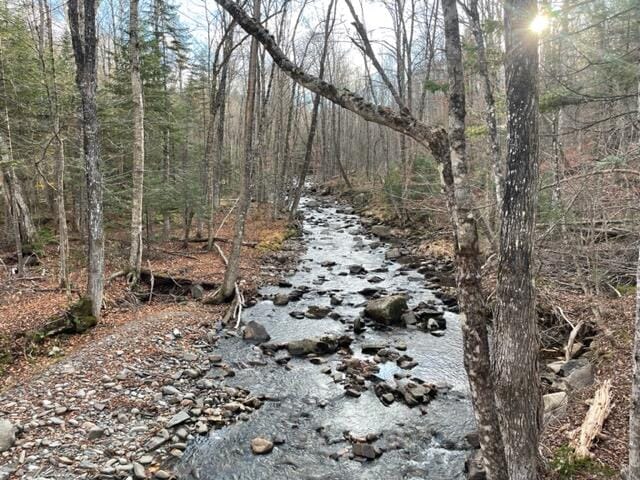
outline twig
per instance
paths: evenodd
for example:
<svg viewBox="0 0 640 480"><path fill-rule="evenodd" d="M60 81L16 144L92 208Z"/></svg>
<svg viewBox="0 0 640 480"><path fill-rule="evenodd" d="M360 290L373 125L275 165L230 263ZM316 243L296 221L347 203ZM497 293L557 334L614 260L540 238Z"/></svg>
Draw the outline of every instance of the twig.
<svg viewBox="0 0 640 480"><path fill-rule="evenodd" d="M232 212L235 208L239 201L240 197L238 197L229 211L214 234L214 237L217 236L220 231L223 227L226 221L231 214Z"/></svg>

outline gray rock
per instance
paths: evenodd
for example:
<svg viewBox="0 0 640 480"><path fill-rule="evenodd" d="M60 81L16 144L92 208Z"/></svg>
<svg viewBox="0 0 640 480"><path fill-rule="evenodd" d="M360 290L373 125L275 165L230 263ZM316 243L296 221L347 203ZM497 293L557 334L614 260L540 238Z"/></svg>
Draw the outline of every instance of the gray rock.
<svg viewBox="0 0 640 480"><path fill-rule="evenodd" d="M162 391L163 395L171 396L175 396L180 395L181 392L175 387L171 385L167 385L167 386L162 387Z"/></svg>
<svg viewBox="0 0 640 480"><path fill-rule="evenodd" d="M557 392L544 395L543 397L544 411L544 421L546 423L554 419L560 418L566 414L568 399L566 392Z"/></svg>
<svg viewBox="0 0 640 480"><path fill-rule="evenodd" d="M392 236L390 227L383 225L375 225L370 228L371 233L381 238L382 239L387 239L392 238Z"/></svg>
<svg viewBox="0 0 640 480"><path fill-rule="evenodd" d="M198 284L196 284L191 286L190 291L192 298L196 299L200 299L202 298L204 294L204 290L202 286Z"/></svg>
<svg viewBox="0 0 640 480"><path fill-rule="evenodd" d="M354 326L353 324L354 332L355 333L357 334L362 333L365 329L364 322L362 318L361 317L357 317L354 321Z"/></svg>
<svg viewBox="0 0 640 480"><path fill-rule="evenodd" d="M328 307L314 305L310 305L305 313L306 317L314 319L321 319L327 316L332 310Z"/></svg>
<svg viewBox="0 0 640 480"><path fill-rule="evenodd" d="M168 429L169 428L174 427L180 424L185 422L190 419L190 415L185 411L184 410L179 412L172 417L167 424Z"/></svg>
<svg viewBox="0 0 640 480"><path fill-rule="evenodd" d="M273 450L274 445L271 441L261 437L257 437L252 439L250 443L252 452L257 455L268 454Z"/></svg>
<svg viewBox="0 0 640 480"><path fill-rule="evenodd" d="M402 255L400 249L396 247L397 248L392 248L386 251L385 254L385 258L388 260L395 260L401 257Z"/></svg>
<svg viewBox="0 0 640 480"><path fill-rule="evenodd" d="M402 295L392 295L368 301L365 307L365 315L374 320L380 323L387 324L398 324L401 322L402 314L408 309L406 298Z"/></svg>
<svg viewBox="0 0 640 480"><path fill-rule="evenodd" d="M97 426L95 426L89 430L88 435L88 439L93 440L97 439L103 436L105 432L104 428Z"/></svg>
<svg viewBox="0 0 640 480"><path fill-rule="evenodd" d="M355 264L349 266L349 272L354 275L365 273L366 273L366 269L361 265Z"/></svg>
<svg viewBox="0 0 640 480"><path fill-rule="evenodd" d="M352 453L356 456L365 458L369 460L373 460L380 456L382 452L378 448L373 445L366 443L355 443L352 448Z"/></svg>
<svg viewBox="0 0 640 480"><path fill-rule="evenodd" d="M146 478L146 474L145 469L143 465L137 462L133 462L133 473L135 478L140 479L144 479Z"/></svg>
<svg viewBox="0 0 640 480"><path fill-rule="evenodd" d="M269 341L271 337L263 325L255 321L249 321L245 327L243 337L246 341L257 345Z"/></svg>
<svg viewBox="0 0 640 480"><path fill-rule="evenodd" d="M289 295L285 293L279 293L274 296L273 300L273 304L277 306L284 306L288 304L289 302Z"/></svg>
<svg viewBox="0 0 640 480"><path fill-rule="evenodd" d="M591 363L588 362L580 367L574 369L560 382L565 384L571 390L579 390L587 387L593 384L594 380L594 372Z"/></svg>
<svg viewBox="0 0 640 480"><path fill-rule="evenodd" d="M486 480L486 474L484 470L483 458L480 450L475 450L468 458L465 464L465 470L467 474L467 480Z"/></svg>
<svg viewBox="0 0 640 480"><path fill-rule="evenodd" d="M15 438L16 428L12 423L7 420L0 420L0 453L9 450L14 444L16 439Z"/></svg>

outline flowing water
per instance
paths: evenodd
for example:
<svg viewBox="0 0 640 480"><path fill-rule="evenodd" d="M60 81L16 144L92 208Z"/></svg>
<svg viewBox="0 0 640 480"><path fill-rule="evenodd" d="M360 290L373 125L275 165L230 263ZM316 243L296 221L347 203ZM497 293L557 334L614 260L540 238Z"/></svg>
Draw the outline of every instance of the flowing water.
<svg viewBox="0 0 640 480"><path fill-rule="evenodd" d="M207 480L327 479L336 480L365 479L387 480L398 479L464 479L464 462L471 450L464 436L475 429L463 365L459 318L454 314L446 312L447 328L444 336L437 337L416 329L396 328L385 332L369 329L356 336L351 349L359 356L361 343L377 340L393 343L400 341L407 345L407 353L419 363L410 373L430 383L449 385L425 408L410 408L399 402L384 407L370 388L358 398L347 397L343 387L321 371L327 365L313 365L306 359L293 358L286 368L240 338L224 338L218 344L220 354L235 368L236 376L226 379L226 385L249 388L253 395L267 395L268 401L247 419L191 442L177 469L180 478ZM365 298L357 292L372 285L391 293L402 292L408 294L410 307L421 301L434 301L435 297L425 286L423 276L397 263L385 260L386 247L365 234L357 216L343 213L333 206L316 206L316 202L305 199L302 206L305 213L304 238L307 248L294 274L287 278L292 288L265 287L260 292L264 298L302 286L312 288L300 301L276 307L270 300L263 300L243 313L243 321L256 320L266 327L274 342L297 340L327 333L346 333L348 324L362 312ZM381 437L374 443L384 449L383 455L373 461L363 462L350 459L347 454L334 461L330 455L350 446L343 433L348 431L358 435L376 434ZM310 305L330 305L330 293L337 293L344 299L341 306L332 307L346 322L329 319L294 319L289 314L292 310L303 311ZM285 440L268 455L255 456L251 453L250 440L258 436ZM394 362L380 365L379 377L386 378L398 370ZM347 274L351 264L362 264L371 274L360 276ZM373 285L366 279L372 275L382 276L382 281ZM329 365L339 363L339 355L329 357ZM333 268L321 266L326 261L337 262Z"/></svg>

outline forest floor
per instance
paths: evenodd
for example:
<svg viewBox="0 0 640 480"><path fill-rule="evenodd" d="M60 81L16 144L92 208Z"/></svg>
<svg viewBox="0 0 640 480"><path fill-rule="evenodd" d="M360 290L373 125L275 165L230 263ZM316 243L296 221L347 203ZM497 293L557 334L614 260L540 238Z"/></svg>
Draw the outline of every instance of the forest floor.
<svg viewBox="0 0 640 480"><path fill-rule="evenodd" d="M217 325L228 307L202 304L157 288L150 302L135 301L122 276L107 284L102 319L95 328L81 335L59 335L38 343L31 342L29 333L40 328L53 316L64 312L79 295L74 290L70 298L56 288L56 251L45 251L38 266L30 267L26 279L16 280L7 268L0 270L0 329L4 354L0 379L0 411L3 417L21 428L17 447L0 455L0 478L89 478L99 470L105 475L131 473L137 478L145 471L163 479L162 466L179 457L187 439L180 430L171 439L164 427L181 419L174 417L184 406L209 407L195 394L210 383L233 374L233 370L212 352L219 335L236 335L235 331L224 332ZM243 248L240 276L241 289L249 299L261 284L273 282L296 259L295 243L286 240L290 233L285 222L271 220L268 214L255 207L247 222L245 240L255 246ZM207 252L205 243L171 241L155 244L145 256L144 266L157 275L187 277L195 282L221 283L224 273L224 264L217 251ZM225 388L215 392L217 412L210 412L201 429L232 423L236 417L250 411L260 402L245 391ZM122 267L126 254L123 242L112 241L107 244L107 277ZM83 287L84 273L78 263L71 276L73 286ZM167 443L151 457L143 455L145 445L154 442ZM233 233L233 215L217 236L227 240ZM101 461L106 452L116 460L106 466ZM218 242L228 257L231 243ZM219 373L205 379L200 376L212 370Z"/></svg>

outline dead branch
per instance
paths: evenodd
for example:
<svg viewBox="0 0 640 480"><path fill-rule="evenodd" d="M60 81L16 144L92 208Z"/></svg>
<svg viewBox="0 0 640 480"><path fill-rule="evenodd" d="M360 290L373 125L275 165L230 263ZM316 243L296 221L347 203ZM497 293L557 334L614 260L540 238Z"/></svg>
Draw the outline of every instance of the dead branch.
<svg viewBox="0 0 640 480"><path fill-rule="evenodd" d="M579 458L587 458L591 456L589 451L594 441L601 432L603 425L611 410L611 380L606 380L596 392L589 409L582 424L577 441L574 441L575 455Z"/></svg>

